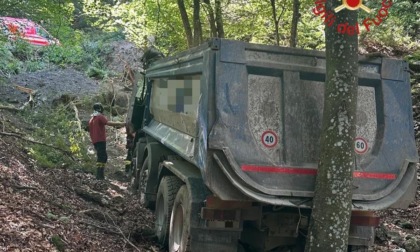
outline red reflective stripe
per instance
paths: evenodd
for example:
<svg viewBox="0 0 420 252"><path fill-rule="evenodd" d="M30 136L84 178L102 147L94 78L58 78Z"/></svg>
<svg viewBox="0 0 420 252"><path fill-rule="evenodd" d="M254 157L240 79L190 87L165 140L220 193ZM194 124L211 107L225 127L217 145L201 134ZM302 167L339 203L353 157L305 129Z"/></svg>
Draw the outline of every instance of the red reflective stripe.
<svg viewBox="0 0 420 252"><path fill-rule="evenodd" d="M366 172L355 171L354 170L353 175L355 178L363 178L374 179L378 179L393 180L397 178L396 174L388 173L378 173Z"/></svg>
<svg viewBox="0 0 420 252"><path fill-rule="evenodd" d="M242 165L242 170L245 171L261 172L268 173L281 173L294 174L298 174L315 175L317 172L317 170L312 168L301 168L281 167L260 166L250 165Z"/></svg>
<svg viewBox="0 0 420 252"><path fill-rule="evenodd" d="M241 167L243 171L255 172L268 173L279 173L307 175L316 175L318 169L312 168L285 167L264 166L250 165L242 165ZM372 179L376 179L393 180L397 178L397 175L392 173L378 173L358 171L353 171L353 177L355 178Z"/></svg>

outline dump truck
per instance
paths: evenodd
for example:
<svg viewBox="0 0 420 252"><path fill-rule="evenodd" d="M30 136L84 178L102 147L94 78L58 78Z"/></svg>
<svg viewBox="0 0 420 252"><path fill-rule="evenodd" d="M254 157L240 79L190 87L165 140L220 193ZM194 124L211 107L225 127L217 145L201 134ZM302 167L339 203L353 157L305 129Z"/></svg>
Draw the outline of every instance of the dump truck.
<svg viewBox="0 0 420 252"><path fill-rule="evenodd" d="M127 119L130 125L129 154L132 178L131 187L139 196L142 205L153 210L156 216L155 229L157 240L171 251L270 251L287 248L291 251L302 251L310 217L320 148L321 123L323 114L326 59L324 52L249 43L215 38L202 45L169 57L147 62L144 73L137 78ZM373 211L391 208L406 208L414 198L417 186L416 165L418 158L415 141L408 65L404 61L386 58L369 58L360 56L359 65L356 137L354 141L355 165L353 176L353 204L348 251L363 251L373 244L375 227L380 221Z"/></svg>

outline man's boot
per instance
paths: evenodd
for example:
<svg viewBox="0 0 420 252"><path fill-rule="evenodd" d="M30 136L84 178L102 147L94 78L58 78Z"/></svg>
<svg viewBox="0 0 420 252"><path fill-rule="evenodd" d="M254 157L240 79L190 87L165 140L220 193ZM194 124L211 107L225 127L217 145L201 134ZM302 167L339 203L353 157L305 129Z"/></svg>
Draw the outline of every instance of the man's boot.
<svg viewBox="0 0 420 252"><path fill-rule="evenodd" d="M97 172L96 179L99 180L103 180L105 179L104 174L104 168L102 167L98 168L97 167Z"/></svg>
<svg viewBox="0 0 420 252"><path fill-rule="evenodd" d="M97 170L96 179L99 180L104 180L105 178L104 174L105 164L101 163L97 163Z"/></svg>

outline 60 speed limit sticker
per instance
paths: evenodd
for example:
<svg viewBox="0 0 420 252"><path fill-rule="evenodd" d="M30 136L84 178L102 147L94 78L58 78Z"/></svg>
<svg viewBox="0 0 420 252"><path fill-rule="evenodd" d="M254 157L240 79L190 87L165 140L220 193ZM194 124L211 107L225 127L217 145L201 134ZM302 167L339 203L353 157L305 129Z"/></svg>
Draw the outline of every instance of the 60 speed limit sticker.
<svg viewBox="0 0 420 252"><path fill-rule="evenodd" d="M355 152L358 154L362 154L366 153L368 149L368 145L366 140L360 137L359 137L355 139Z"/></svg>
<svg viewBox="0 0 420 252"><path fill-rule="evenodd" d="M274 147L276 146L278 142L278 138L276 133L270 130L263 132L261 139L262 142L265 147L270 148Z"/></svg>

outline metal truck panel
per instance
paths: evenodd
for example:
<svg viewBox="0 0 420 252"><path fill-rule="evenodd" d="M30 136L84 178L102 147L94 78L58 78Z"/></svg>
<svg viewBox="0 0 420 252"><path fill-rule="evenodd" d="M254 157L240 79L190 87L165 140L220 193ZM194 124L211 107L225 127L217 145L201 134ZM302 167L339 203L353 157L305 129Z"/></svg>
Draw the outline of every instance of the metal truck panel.
<svg viewBox="0 0 420 252"><path fill-rule="evenodd" d="M154 84L153 89L151 103L151 113L156 121L163 123L169 126L193 137L197 137L197 130L196 132L198 113L198 106L201 92L200 89L200 75L188 75L181 78L164 78L152 79Z"/></svg>
<svg viewBox="0 0 420 252"><path fill-rule="evenodd" d="M196 166L202 171L205 169L208 152L208 147L207 138L208 134L209 114L212 109L208 106L209 98L214 81L214 60L215 55L212 52L217 44L213 45L209 43L180 54L156 62L147 69L147 78L150 88L147 95L150 97L149 120L144 126L143 130L157 139L166 146ZM166 81L165 85L167 90L162 92L161 81ZM171 97L167 96L168 90L172 90ZM185 107L185 101L192 102Z"/></svg>
<svg viewBox="0 0 420 252"><path fill-rule="evenodd" d="M210 181L213 172L223 172L230 184L252 200L278 205L308 205L312 196L317 168L324 98L325 64L325 55L321 52L252 44L242 42L216 39L207 44L167 59L157 61L147 72L151 87L151 115L153 119L144 127L145 131L198 167L207 186L222 199L239 200L217 188L227 188L218 181ZM414 137L410 89L406 62L390 59L373 59L360 58L355 152L354 191L353 199L364 209L381 209L400 202L409 202L403 193L417 183L409 164L418 160ZM182 97L172 98L162 88L171 89ZM189 92L189 87L196 87L198 91Z"/></svg>

